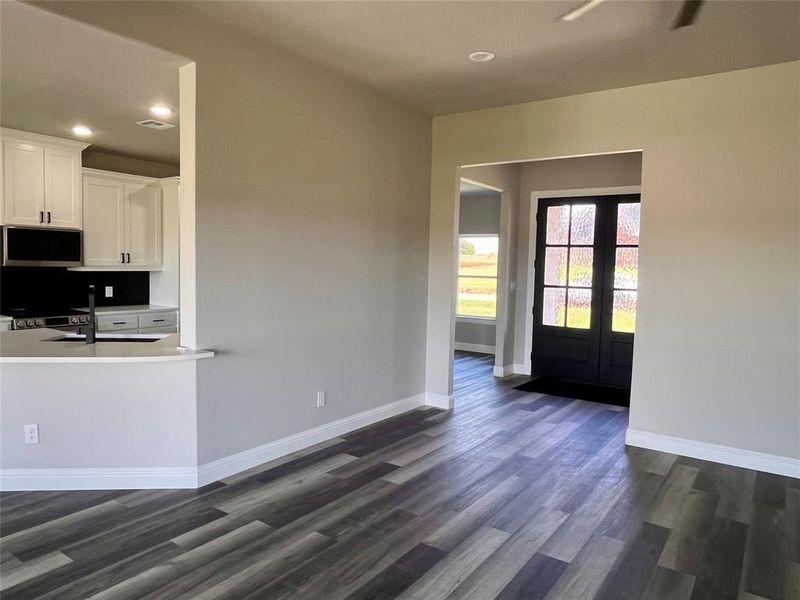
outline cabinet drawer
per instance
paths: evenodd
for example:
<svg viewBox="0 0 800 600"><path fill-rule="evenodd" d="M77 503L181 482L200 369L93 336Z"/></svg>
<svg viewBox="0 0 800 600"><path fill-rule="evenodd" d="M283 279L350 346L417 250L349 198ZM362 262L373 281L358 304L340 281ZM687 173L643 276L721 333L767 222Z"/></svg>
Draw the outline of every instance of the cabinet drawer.
<svg viewBox="0 0 800 600"><path fill-rule="evenodd" d="M177 325L177 313L173 312L169 312L165 313L144 313L139 315L139 329L145 329L157 327L160 328L175 328Z"/></svg>
<svg viewBox="0 0 800 600"><path fill-rule="evenodd" d="M138 329L138 319L136 314L131 315L103 316L97 317L98 331L113 331L125 329Z"/></svg>

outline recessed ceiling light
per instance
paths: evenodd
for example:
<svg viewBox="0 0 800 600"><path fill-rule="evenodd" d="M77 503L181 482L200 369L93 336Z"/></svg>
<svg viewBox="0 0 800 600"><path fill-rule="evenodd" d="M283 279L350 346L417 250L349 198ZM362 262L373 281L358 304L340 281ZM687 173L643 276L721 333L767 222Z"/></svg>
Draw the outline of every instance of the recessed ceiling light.
<svg viewBox="0 0 800 600"><path fill-rule="evenodd" d="M91 136L93 132L91 129L83 125L76 125L72 127L72 133L77 136L84 137Z"/></svg>
<svg viewBox="0 0 800 600"><path fill-rule="evenodd" d="M483 62L487 62L495 59L495 54L487 51L476 51L469 54L469 58L471 61L480 63Z"/></svg>
<svg viewBox="0 0 800 600"><path fill-rule="evenodd" d="M161 117L167 117L173 114L173 110L164 105L153 105L148 108L153 115Z"/></svg>

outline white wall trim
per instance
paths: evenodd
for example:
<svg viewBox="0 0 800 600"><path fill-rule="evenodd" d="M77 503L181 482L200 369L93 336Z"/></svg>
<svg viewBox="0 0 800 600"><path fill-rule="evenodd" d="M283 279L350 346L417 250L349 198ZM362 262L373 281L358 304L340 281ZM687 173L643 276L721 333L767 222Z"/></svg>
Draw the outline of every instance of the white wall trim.
<svg viewBox="0 0 800 600"><path fill-rule="evenodd" d="M496 377L506 377L514 373L512 364L508 364L501 367L495 366L493 368L493 375Z"/></svg>
<svg viewBox="0 0 800 600"><path fill-rule="evenodd" d="M430 392L424 393L425 405L444 410L449 410L453 408L454 399L454 395L443 395Z"/></svg>
<svg viewBox="0 0 800 600"><path fill-rule="evenodd" d="M45 468L23 469L0 469L0 490L5 491L91 490L116 489L184 489L197 487L197 468L193 467L111 468Z"/></svg>
<svg viewBox="0 0 800 600"><path fill-rule="evenodd" d="M192 62L179 68L179 76L180 172L179 203L179 330L181 346L193 349L198 347L196 323L196 196L196 63Z"/></svg>
<svg viewBox="0 0 800 600"><path fill-rule="evenodd" d="M495 354L495 346L455 341L454 346L455 350L459 350L463 351L474 352L489 354Z"/></svg>
<svg viewBox="0 0 800 600"><path fill-rule="evenodd" d="M644 448L740 467L797 478L800 478L800 459L747 450L644 431L629 428L626 433L626 445Z"/></svg>
<svg viewBox="0 0 800 600"><path fill-rule="evenodd" d="M513 373L514 374L522 375L526 375L530 376L531 373L530 366L526 367L526 365L521 363L514 363L512 367Z"/></svg>
<svg viewBox="0 0 800 600"><path fill-rule="evenodd" d="M319 443L343 435L360 428L414 409L424 405L424 396L419 394L365 411L255 447L199 466L198 471L198 485L202 486Z"/></svg>
<svg viewBox="0 0 800 600"><path fill-rule="evenodd" d="M528 252L525 285L525 318L523 335L525 340L523 360L524 373L531 374L531 358L533 318L534 272L533 268L536 250L535 236L537 230L536 221L538 209L538 200L546 198L596 196L630 194L641 194L641 185L637 186L625 186L555 190L531 191L530 203L528 238Z"/></svg>

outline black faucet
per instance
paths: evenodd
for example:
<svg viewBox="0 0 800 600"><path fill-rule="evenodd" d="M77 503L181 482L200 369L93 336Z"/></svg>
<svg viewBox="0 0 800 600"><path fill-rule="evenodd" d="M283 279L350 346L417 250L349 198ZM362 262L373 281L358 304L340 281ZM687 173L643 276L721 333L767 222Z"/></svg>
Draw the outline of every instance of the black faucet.
<svg viewBox="0 0 800 600"><path fill-rule="evenodd" d="M85 336L85 340L86 344L92 344L96 343L96 328L95 301L95 286L90 284L89 289L88 301L89 313L89 320L86 326L82 327L81 331Z"/></svg>

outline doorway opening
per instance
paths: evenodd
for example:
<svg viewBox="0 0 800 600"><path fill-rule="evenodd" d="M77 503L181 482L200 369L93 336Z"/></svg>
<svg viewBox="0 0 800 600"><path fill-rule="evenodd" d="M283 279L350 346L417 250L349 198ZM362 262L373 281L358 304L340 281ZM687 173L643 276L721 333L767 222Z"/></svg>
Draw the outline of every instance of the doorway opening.
<svg viewBox="0 0 800 600"><path fill-rule="evenodd" d="M631 380L638 294L638 243L642 154L639 150L609 154L579 156L460 167L458 179L502 189L501 199L495 335L496 340L493 373L496 377L525 376L558 378L579 385L599 385L624 391L625 401L609 400L613 403L626 404ZM454 280L453 317L453 348L457 351L482 349L465 346L463 317L465 292L474 291L466 258L478 246L465 244L461 218L464 203L459 195L454 244L457 270ZM550 231L548 240L548 210Z"/></svg>

